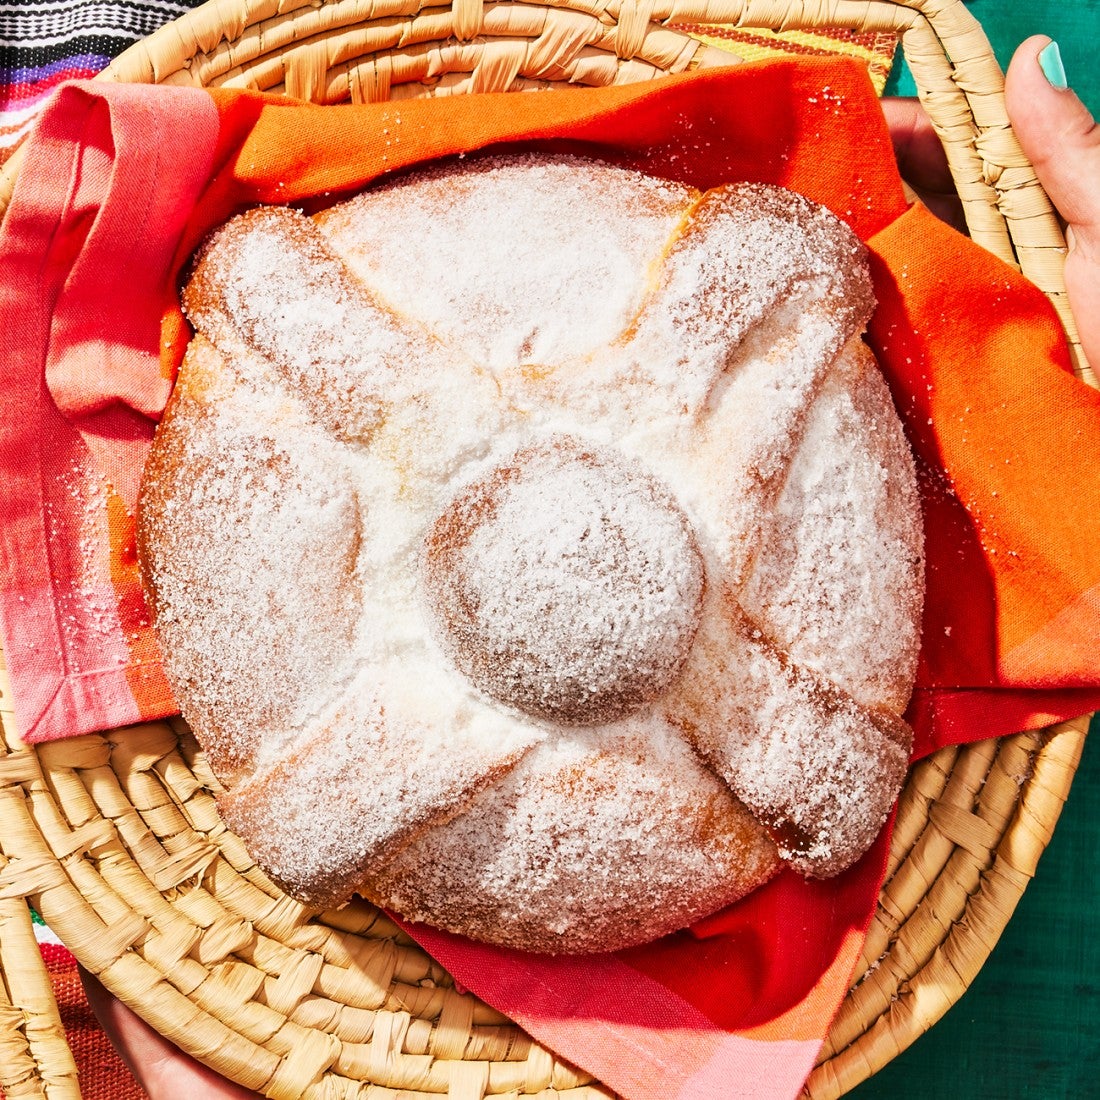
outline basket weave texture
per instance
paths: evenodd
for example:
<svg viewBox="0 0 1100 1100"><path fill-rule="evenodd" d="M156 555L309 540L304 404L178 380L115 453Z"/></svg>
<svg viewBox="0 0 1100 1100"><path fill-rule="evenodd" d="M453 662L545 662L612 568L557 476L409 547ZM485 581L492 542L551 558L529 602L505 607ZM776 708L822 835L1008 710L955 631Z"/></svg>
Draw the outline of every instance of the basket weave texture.
<svg viewBox="0 0 1100 1100"><path fill-rule="evenodd" d="M28 748L15 738L6 676L0 663L0 1085L8 1096L80 1097L76 1072L26 909L29 899L82 964L158 1030L221 1072L272 1097L477 1098L494 1095L590 1100L611 1094L537 1044L506 1018L455 987L449 975L375 909L362 902L315 918L267 880L215 812L217 782L183 722L157 723ZM1066 325L1080 376L1096 382L1079 349L1061 278L1064 243L1055 214L1006 123L1002 77L984 35L959 0L933 6L925 0L785 4L776 0L625 0L420 6L413 0L211 0L119 56L102 77L121 81L252 87L319 102L621 83L731 61L729 56L683 26L802 31L831 27L899 37L921 95L947 150L972 237L1035 281L1051 297ZM963 994L1008 922L1052 833L1081 754L1087 719L1049 729L942 750L913 768L900 802L887 877L856 976L805 1091L812 1098L838 1097L871 1075L934 1023ZM0 213L20 168L17 155L0 170Z"/></svg>

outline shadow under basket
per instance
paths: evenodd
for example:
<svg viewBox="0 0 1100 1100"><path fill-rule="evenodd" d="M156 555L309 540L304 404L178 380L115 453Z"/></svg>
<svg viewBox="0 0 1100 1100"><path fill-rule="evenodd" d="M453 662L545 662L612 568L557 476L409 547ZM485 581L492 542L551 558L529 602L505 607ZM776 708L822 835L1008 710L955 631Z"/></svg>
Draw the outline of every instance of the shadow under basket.
<svg viewBox="0 0 1100 1100"><path fill-rule="evenodd" d="M30 920L29 901L77 958L155 1028L226 1075L278 1097L533 1097L587 1100L612 1094L540 1046L509 1020L455 986L449 975L377 910L363 902L316 917L282 894L255 866L216 813L217 783L183 721L156 723L27 748L15 736L7 675L0 666L0 1085L9 1097L80 1097L76 1069ZM1051 298L1065 325L1079 376L1094 385L1066 304L1061 271L1065 245L1057 218L1009 128L1003 101L1003 77L982 30L959 0L801 4L736 0L504 3L456 0L452 6L372 5L360 0L210 0L119 55L100 80L250 87L322 103L649 80L674 72L783 52L853 52L884 72L898 41L948 156L973 239L1028 276ZM1089 724L1086 717L1054 727L942 750L913 767L901 797L885 883L854 980L805 1089L816 1100L840 1096L876 1072L932 1025L963 995L1004 929L1035 870L1070 788ZM0 214L6 207L22 159L17 152L0 171Z"/></svg>

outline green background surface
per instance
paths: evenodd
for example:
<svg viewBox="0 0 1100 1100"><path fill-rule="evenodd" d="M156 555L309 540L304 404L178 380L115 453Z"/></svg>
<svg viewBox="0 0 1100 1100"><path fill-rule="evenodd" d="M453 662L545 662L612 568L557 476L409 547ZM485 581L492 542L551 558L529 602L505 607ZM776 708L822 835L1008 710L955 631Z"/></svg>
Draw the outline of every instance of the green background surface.
<svg viewBox="0 0 1100 1100"><path fill-rule="evenodd" d="M1094 115L1100 114L1100 0L970 0L966 6L982 25L1002 68L1006 68L1017 45L1032 34L1045 34L1058 42L1069 84L1090 108ZM916 95L916 90L907 68L902 64L895 66L886 88L887 95Z"/></svg>
<svg viewBox="0 0 1100 1100"><path fill-rule="evenodd" d="M964 996L935 1027L868 1081L848 1094L851 1100L1051 1100L1100 1098L1100 807L1100 722L1094 720L1070 797L1036 875L989 960ZM973 0L967 6L983 26L1003 69L1020 41L1033 34L1043 33L1058 41L1069 83L1097 116L1100 109L1100 0ZM899 64L888 82L887 94L916 94L910 74Z"/></svg>
<svg viewBox="0 0 1100 1100"><path fill-rule="evenodd" d="M991 957L969 989L939 1023L873 1077L847 1095L852 1100L970 1100L1055 1100L1100 1097L1100 940L1097 935L1100 892L1100 721L1094 719L1070 796L1039 867Z"/></svg>

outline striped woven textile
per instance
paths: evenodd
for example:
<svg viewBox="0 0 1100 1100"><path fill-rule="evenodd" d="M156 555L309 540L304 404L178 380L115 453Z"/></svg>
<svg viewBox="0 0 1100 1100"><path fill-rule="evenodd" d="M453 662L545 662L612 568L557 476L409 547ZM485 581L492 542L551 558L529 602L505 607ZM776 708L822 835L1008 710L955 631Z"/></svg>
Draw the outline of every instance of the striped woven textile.
<svg viewBox="0 0 1100 1100"><path fill-rule="evenodd" d="M0 164L28 133L41 106L55 87L67 80L93 77L121 52L168 21L199 5L203 0L0 0ZM750 61L783 56L821 56L841 54L866 60L873 84L881 95L894 55L897 40L890 34L859 34L847 31L785 32L707 25L677 24L675 28Z"/></svg>
<svg viewBox="0 0 1100 1100"><path fill-rule="evenodd" d="M782 56L806 57L851 56L866 62L873 86L878 94L882 94L892 66L897 46L897 36L884 32L858 32L842 28L778 31L742 27L694 23L671 23L669 28L689 34L709 45L733 53L747 61L760 61Z"/></svg>
<svg viewBox="0 0 1100 1100"><path fill-rule="evenodd" d="M119 53L169 20L179 16L203 0L0 0L0 162L4 161L29 130L42 104L55 87L66 80L91 77L103 69Z"/></svg>

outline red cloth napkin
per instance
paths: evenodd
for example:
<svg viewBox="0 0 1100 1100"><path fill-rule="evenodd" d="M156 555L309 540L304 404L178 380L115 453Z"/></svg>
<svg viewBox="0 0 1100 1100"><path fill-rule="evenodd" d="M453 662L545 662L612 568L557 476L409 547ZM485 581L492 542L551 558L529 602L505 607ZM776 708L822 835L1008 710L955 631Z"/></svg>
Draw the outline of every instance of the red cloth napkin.
<svg viewBox="0 0 1100 1100"><path fill-rule="evenodd" d="M243 204L298 201L347 190L419 160L489 145L530 143L592 153L705 187L731 179L760 179L790 186L833 208L870 244L880 305L870 335L918 455L927 523L929 595L919 682L912 710L919 752L1072 716L1100 706L1100 664L1089 641L1097 635L1100 556L1094 555L1099 517L1100 396L1073 380L1057 320L1042 295L1017 275L904 200L881 114L863 67L847 60L745 66L617 89L332 107L305 106L249 93L88 85L63 89L38 126L0 235L0 329L4 355L0 441L0 618L21 730L38 741L165 715L173 709L145 612L134 556L132 512L143 456L187 337L176 302L176 273L203 233ZM548 959L485 948L423 927L410 929L463 984L631 1100L743 1096L782 1100L798 1093L846 988L882 880L886 834L856 869L824 884L784 875L728 912L645 948L586 959Z"/></svg>

